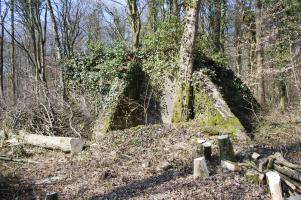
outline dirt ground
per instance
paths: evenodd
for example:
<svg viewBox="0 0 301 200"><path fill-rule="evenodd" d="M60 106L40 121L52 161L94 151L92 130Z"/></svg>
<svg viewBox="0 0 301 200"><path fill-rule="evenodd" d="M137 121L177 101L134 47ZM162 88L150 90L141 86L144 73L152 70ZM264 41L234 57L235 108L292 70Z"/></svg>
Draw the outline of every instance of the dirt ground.
<svg viewBox="0 0 301 200"><path fill-rule="evenodd" d="M230 172L220 167L215 136L208 136L195 126L186 124L185 126L177 125L177 127L164 125L159 125L143 127L138 127L123 131L116 131L109 134L100 141L89 143L87 148L82 153L75 155L67 154L57 151L26 146L22 147L15 147L1 146L0 155L12 155L38 162L38 164L0 161L0 199L44 199L46 192L56 191L61 199L89 199L93 200L110 199L215 199L244 199L249 200L254 199L269 199L267 186L253 184L247 181L243 172ZM301 164L301 126L292 122L278 123L267 119L264 124L258 128L255 140L251 141L243 141L233 140L234 149L238 154L246 157L255 152L267 156L277 151L282 152L286 158L295 163ZM194 155L196 138L205 138L213 143L213 159L209 164L211 174L209 178L193 179L192 174L192 160Z"/></svg>

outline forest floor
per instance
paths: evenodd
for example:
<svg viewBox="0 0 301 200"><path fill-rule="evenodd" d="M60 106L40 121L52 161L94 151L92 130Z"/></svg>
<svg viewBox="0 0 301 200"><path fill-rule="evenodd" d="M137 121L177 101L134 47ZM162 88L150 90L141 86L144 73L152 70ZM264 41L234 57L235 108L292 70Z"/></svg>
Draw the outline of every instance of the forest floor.
<svg viewBox="0 0 301 200"><path fill-rule="evenodd" d="M216 142L216 136L209 136L205 134L197 127L191 124L173 126L161 125L143 126L121 131L115 131L109 134L97 143L92 143L81 153L76 155L66 154L58 151L48 150L26 146L22 148L3 146L0 150L0 155L17 155L38 163L34 164L30 163L10 162L0 161L0 199L44 199L46 192L54 191L59 194L59 199L89 199L93 200L108 199L235 199L239 200L264 199L269 199L267 186L253 184L247 181L243 172L230 172L220 167L218 159L218 150ZM272 116L265 117L261 124L257 129L255 139L251 141L243 141L233 140L234 149L237 153L246 155L257 152L264 156L268 156L279 150L291 162L301 164L301 125L288 115ZM192 161L196 138L202 137L212 142L214 158L209 164L211 171L211 176L207 178L193 179L192 174Z"/></svg>

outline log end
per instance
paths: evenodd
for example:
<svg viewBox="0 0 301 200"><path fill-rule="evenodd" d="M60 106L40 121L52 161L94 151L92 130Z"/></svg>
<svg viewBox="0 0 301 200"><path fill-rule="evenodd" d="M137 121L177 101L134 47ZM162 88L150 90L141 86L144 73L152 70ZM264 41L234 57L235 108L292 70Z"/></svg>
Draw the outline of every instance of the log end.
<svg viewBox="0 0 301 200"><path fill-rule="evenodd" d="M72 138L70 142L71 146L71 152L74 153L78 153L82 151L84 147L85 143L83 139L77 138Z"/></svg>

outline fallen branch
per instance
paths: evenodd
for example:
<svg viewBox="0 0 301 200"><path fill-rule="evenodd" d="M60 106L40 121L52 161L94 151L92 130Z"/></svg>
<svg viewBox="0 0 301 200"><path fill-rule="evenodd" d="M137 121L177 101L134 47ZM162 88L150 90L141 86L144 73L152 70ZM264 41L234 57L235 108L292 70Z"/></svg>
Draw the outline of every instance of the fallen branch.
<svg viewBox="0 0 301 200"><path fill-rule="evenodd" d="M34 161L33 161L25 159L18 159L12 158L5 156L0 156L0 160L8 161L15 162L19 162L28 163L37 164L40 162Z"/></svg>

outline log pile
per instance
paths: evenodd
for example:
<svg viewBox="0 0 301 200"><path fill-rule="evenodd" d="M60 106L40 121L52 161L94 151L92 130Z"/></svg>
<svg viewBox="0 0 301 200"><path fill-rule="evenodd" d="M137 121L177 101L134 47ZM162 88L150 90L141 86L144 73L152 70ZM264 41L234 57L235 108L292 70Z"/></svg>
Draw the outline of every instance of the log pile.
<svg viewBox="0 0 301 200"><path fill-rule="evenodd" d="M268 184L271 195L272 200L279 200L284 199L284 195L285 196L295 197L301 194L301 165L294 164L288 161L283 157L281 153L278 152L266 158L262 158L258 153L253 153L249 162L239 163L237 165L243 166L247 168L246 174L246 178L252 182L262 184L266 182Z"/></svg>
<svg viewBox="0 0 301 200"><path fill-rule="evenodd" d="M244 172L246 179L251 182L257 184L267 184L270 191L272 200L281 200L285 197L296 200L296 199L301 200L301 166L290 162L283 157L281 153L278 152L270 156L265 157L255 152L248 157L245 157L244 162L236 162L236 158L230 138L228 135L222 135L217 137L217 142L219 149L219 154L221 167L234 172ZM200 139L197 145L197 158L194 159L194 178L203 177L207 177L211 174L208 170L207 163L212 159L212 155L211 143Z"/></svg>

